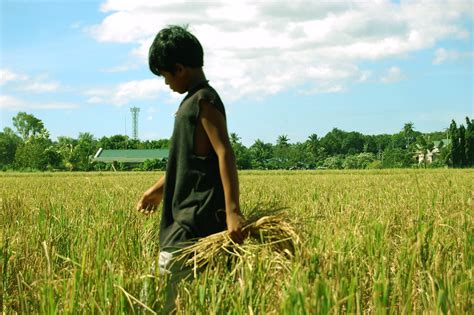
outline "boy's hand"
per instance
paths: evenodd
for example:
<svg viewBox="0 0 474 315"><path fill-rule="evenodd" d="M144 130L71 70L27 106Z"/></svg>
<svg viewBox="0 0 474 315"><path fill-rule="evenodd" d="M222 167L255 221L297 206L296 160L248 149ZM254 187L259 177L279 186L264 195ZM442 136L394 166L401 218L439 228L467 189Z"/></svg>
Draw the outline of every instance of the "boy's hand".
<svg viewBox="0 0 474 315"><path fill-rule="evenodd" d="M136 209L140 212L146 214L151 214L155 211L161 200L160 196L152 195L154 194L149 194L145 193L142 197L137 204Z"/></svg>
<svg viewBox="0 0 474 315"><path fill-rule="evenodd" d="M234 212L230 212L232 213L227 213L226 217L227 225L228 232L231 238L235 243L242 244L244 240L247 236L242 230L245 220L241 213Z"/></svg>

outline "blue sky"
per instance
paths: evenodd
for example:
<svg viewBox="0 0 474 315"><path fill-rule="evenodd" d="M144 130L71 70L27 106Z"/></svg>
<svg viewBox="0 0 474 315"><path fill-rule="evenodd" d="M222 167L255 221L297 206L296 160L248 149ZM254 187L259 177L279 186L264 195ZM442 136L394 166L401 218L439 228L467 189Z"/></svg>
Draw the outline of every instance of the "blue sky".
<svg viewBox="0 0 474 315"><path fill-rule="evenodd" d="M304 1L127 1L112 0L104 1L17 1L1 0L0 75L0 128L12 127L12 118L20 111L31 113L42 120L54 139L58 136L77 137L80 132L90 132L98 137L132 133L130 107L140 107L139 136L142 140L168 138L172 131L174 113L182 96L168 91L162 79L156 77L148 70L146 53L151 41L158 30L169 24L190 24L190 29L201 41L205 50L205 71L210 82L219 91L227 109L229 131L238 133L245 145L250 145L257 139L274 143L279 134L287 134L291 142L303 141L312 133L323 136L334 127L366 134L396 133L408 122L413 122L416 130L424 132L445 130L452 118L462 124L466 116L474 118L473 61L474 57L473 36L474 2L470 0L446 1L338 1L326 2Z"/></svg>

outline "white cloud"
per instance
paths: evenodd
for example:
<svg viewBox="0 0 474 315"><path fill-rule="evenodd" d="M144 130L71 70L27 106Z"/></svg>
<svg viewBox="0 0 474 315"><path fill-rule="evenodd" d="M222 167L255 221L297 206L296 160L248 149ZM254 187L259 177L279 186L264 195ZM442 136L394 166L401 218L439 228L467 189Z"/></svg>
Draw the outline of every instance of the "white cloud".
<svg viewBox="0 0 474 315"><path fill-rule="evenodd" d="M318 93L338 93L344 91L344 88L342 86L338 85L334 86L331 86L319 89Z"/></svg>
<svg viewBox="0 0 474 315"><path fill-rule="evenodd" d="M451 51L448 55L448 51L447 50L443 48L440 48L435 51L435 59L433 60L433 64L440 64L444 62L449 57L453 58L453 54Z"/></svg>
<svg viewBox="0 0 474 315"><path fill-rule="evenodd" d="M151 115L156 113L158 112L158 108L155 106L151 106L147 108L146 111L147 113L151 114Z"/></svg>
<svg viewBox="0 0 474 315"><path fill-rule="evenodd" d="M28 76L21 74L15 73L8 69L0 69L0 85L6 84L7 82L12 81L23 81L28 79Z"/></svg>
<svg viewBox="0 0 474 315"><path fill-rule="evenodd" d="M49 82L41 82L35 81L37 82L32 82L25 85L20 88L22 91L38 93L51 92L57 91L60 85L59 83L55 81Z"/></svg>
<svg viewBox="0 0 474 315"><path fill-rule="evenodd" d="M77 21L72 23L68 26L72 29L79 29L81 28L83 23L79 21Z"/></svg>
<svg viewBox="0 0 474 315"><path fill-rule="evenodd" d="M104 102L104 99L98 96L93 96L87 99L87 103L94 104L99 104Z"/></svg>
<svg viewBox="0 0 474 315"><path fill-rule="evenodd" d="M384 83L393 83L402 80L403 76L399 67L397 67L393 66L388 69L386 74L382 77L381 81Z"/></svg>
<svg viewBox="0 0 474 315"><path fill-rule="evenodd" d="M138 65L136 64L125 64L117 66L110 68L100 70L103 72L109 73L113 73L124 72L136 69L138 68Z"/></svg>
<svg viewBox="0 0 474 315"><path fill-rule="evenodd" d="M8 69L0 69L0 85L4 85L8 82L20 82L16 84L18 90L35 93L52 92L56 91L60 86L60 82L48 80L48 75L42 75L33 77L23 74L19 74L12 71Z"/></svg>
<svg viewBox="0 0 474 315"><path fill-rule="evenodd" d="M115 89L114 94L112 98L112 102L117 105L123 105L129 103L130 101L137 100L155 99L156 98L167 89L164 84L163 80L155 79L149 79L145 80L139 80L131 81L124 83L118 85Z"/></svg>
<svg viewBox="0 0 474 315"><path fill-rule="evenodd" d="M164 98L167 102L172 101L174 102L183 96L173 92L164 84L164 80L156 78L154 79L136 80L125 82L109 88L93 89L86 91L85 94L88 98L87 103L98 104L100 103L121 106L137 101L148 100L152 100L160 98Z"/></svg>
<svg viewBox="0 0 474 315"><path fill-rule="evenodd" d="M474 56L474 52L462 52L455 50L449 50L442 48L438 48L435 52L435 56L433 62L433 64L438 65L443 63L446 61L451 61L466 58L473 58Z"/></svg>
<svg viewBox="0 0 474 315"><path fill-rule="evenodd" d="M32 102L23 100L13 96L5 95L0 95L0 109L11 111L23 110L34 109L74 109L79 107L78 105L69 103L53 102L47 102L43 103L39 102Z"/></svg>
<svg viewBox="0 0 474 315"><path fill-rule="evenodd" d="M370 71L362 71L359 76L358 80L359 82L363 82L368 81L372 74L372 72Z"/></svg>
<svg viewBox="0 0 474 315"><path fill-rule="evenodd" d="M334 93L340 93L345 91L346 89L341 85L336 85L322 84L321 86L315 87L308 90L303 90L299 91L300 94L305 95L315 94Z"/></svg>
<svg viewBox="0 0 474 315"><path fill-rule="evenodd" d="M431 48L444 39L465 39L470 37L470 31L462 21L466 18L474 18L471 1L410 1L397 4L387 0L373 1L237 1L157 1L137 0L133 1L106 0L100 8L107 15L100 24L89 27L87 31L99 41L104 42L131 43L136 45L130 52L146 63L148 49L157 31L169 24L191 24L190 30L199 38L205 49L205 71L212 84L219 88L224 97L231 100L243 97L260 97L303 86L316 93L321 86L334 87L333 91L343 91L348 82L364 82L372 75L365 69L359 69L357 65L362 61L401 57L419 50Z"/></svg>

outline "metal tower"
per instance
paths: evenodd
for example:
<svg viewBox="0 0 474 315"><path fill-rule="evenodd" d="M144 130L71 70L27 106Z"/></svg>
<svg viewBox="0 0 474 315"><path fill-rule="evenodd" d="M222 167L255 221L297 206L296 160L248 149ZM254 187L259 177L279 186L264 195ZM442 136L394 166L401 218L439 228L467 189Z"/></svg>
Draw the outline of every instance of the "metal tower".
<svg viewBox="0 0 474 315"><path fill-rule="evenodd" d="M138 113L140 112L140 108L136 107L131 107L130 110L132 114L132 135L133 139L138 139Z"/></svg>

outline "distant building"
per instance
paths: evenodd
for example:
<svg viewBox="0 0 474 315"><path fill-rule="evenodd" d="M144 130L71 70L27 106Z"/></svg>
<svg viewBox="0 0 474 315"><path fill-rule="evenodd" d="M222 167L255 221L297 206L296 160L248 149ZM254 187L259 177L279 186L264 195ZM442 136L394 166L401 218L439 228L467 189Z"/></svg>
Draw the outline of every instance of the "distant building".
<svg viewBox="0 0 474 315"><path fill-rule="evenodd" d="M166 160L168 157L169 149L139 149L117 150L109 150L100 148L95 155L92 160L92 162L112 163L112 165L116 163L136 164L145 162L147 160Z"/></svg>
<svg viewBox="0 0 474 315"><path fill-rule="evenodd" d="M433 149L429 150L429 149L424 152L423 152L422 148L418 145L417 144L418 149L416 152L415 158L416 158L419 164L424 163L430 164L434 162L441 151L442 148L450 144L450 139L443 139L439 141L433 141Z"/></svg>

